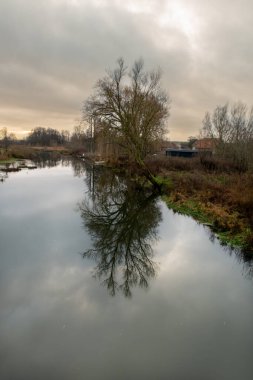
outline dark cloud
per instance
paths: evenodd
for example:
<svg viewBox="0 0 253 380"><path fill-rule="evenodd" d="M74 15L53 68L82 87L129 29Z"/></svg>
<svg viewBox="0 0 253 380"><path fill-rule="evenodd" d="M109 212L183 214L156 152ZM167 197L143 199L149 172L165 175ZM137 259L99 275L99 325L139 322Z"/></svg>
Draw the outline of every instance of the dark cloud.
<svg viewBox="0 0 253 380"><path fill-rule="evenodd" d="M118 57L122 56L131 64L136 58L143 57L147 67L161 67L163 74L163 86L172 97L172 116L169 122L172 139L186 137L190 134L196 134L201 125L204 112L220 102L241 99L246 102L250 102L253 75L251 71L253 34L250 21L253 5L250 1L214 1L209 4L206 0L189 2L185 0L177 1L130 1L125 4L119 1L48 0L43 2L11 0L0 3L0 95L1 99L0 114L0 127L4 124L16 131L47 123L59 128L73 128L74 119L79 117L82 101L89 95L96 80L103 75L105 69L113 66Z"/></svg>

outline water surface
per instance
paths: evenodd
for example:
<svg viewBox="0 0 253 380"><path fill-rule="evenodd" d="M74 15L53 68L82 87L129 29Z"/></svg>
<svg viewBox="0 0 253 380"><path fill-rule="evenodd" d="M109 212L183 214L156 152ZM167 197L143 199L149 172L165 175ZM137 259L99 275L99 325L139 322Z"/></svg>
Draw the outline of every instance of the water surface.
<svg viewBox="0 0 253 380"><path fill-rule="evenodd" d="M84 168L80 162L54 162L52 167L42 167L36 170L11 173L0 185L0 303L0 379L138 379L251 380L253 376L252 354L253 350L252 318L253 314L253 287L250 263L245 263L240 255L223 248L210 235L206 229L189 218L174 214L153 194L141 194L122 178L113 176L99 168Z"/></svg>

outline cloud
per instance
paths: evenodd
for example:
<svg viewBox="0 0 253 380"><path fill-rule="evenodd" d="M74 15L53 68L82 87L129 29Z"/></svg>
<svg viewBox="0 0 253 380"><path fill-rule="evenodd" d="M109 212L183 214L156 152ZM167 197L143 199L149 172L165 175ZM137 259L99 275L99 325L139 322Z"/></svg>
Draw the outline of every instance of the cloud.
<svg viewBox="0 0 253 380"><path fill-rule="evenodd" d="M72 129L76 118L80 117L82 102L91 92L94 84L104 73L106 68L112 67L119 56L123 56L129 64L140 57L144 58L147 68L160 66L163 72L163 86L172 98L172 114L169 124L172 139L186 138L190 134L196 133L201 125L201 120L206 110L221 102L240 99L249 103L253 79L251 67L252 57L251 47L253 36L250 21L253 6L250 1L215 1L210 4L206 1L193 1L189 4L186 0L125 2L104 0L90 2L78 0L49 0L39 3L31 1L12 0L0 3L0 95L1 99L0 112L0 126L5 125L17 131L32 126L50 124L51 127Z"/></svg>

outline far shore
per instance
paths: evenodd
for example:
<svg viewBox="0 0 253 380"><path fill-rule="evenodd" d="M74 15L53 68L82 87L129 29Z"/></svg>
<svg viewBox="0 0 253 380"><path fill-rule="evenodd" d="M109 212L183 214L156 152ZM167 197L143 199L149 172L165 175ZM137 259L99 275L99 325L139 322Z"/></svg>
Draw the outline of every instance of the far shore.
<svg viewBox="0 0 253 380"><path fill-rule="evenodd" d="M8 148L8 150L2 149L0 149L0 164L5 164L12 163L18 160L25 159L34 159L39 156L41 152L53 152L61 154L70 154L70 150L68 148L61 146L39 146L19 145L13 145Z"/></svg>

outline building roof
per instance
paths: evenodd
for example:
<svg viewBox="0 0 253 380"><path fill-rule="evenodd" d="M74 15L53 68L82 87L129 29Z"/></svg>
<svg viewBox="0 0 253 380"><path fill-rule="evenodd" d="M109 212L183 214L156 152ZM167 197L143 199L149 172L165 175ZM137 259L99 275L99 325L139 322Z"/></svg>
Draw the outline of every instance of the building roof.
<svg viewBox="0 0 253 380"><path fill-rule="evenodd" d="M166 145L167 145L166 148L169 149L179 149L180 147L181 146L177 143L172 141L168 141Z"/></svg>
<svg viewBox="0 0 253 380"><path fill-rule="evenodd" d="M217 143L217 139L211 138L202 138L204 139L200 139L194 142L193 147L196 149L200 149L213 150L215 147Z"/></svg>
<svg viewBox="0 0 253 380"><path fill-rule="evenodd" d="M171 148L167 148L166 151L169 152L194 152L192 153L197 152L197 149L194 150L190 149L180 149L176 148L178 149Z"/></svg>

